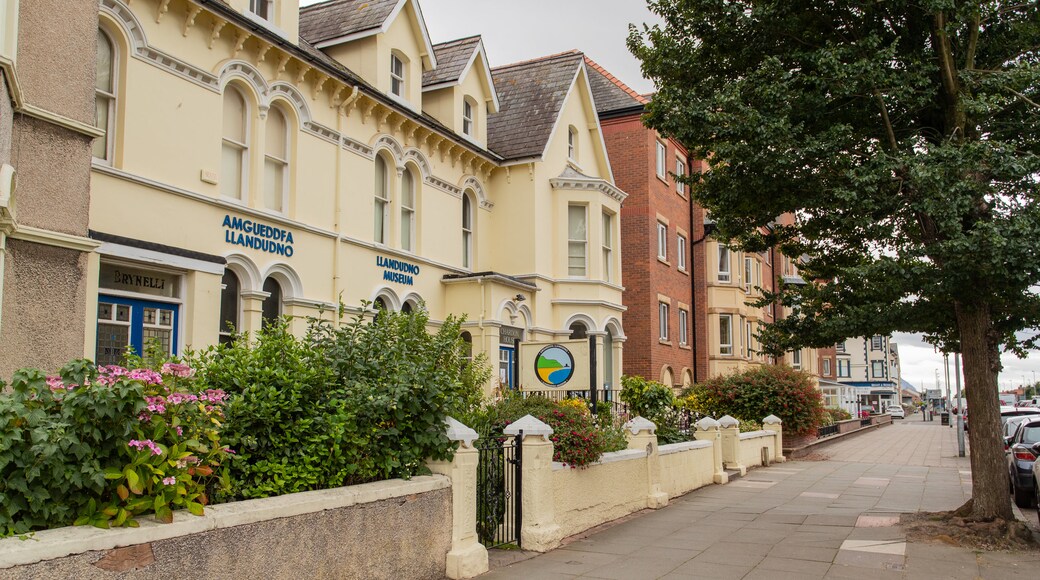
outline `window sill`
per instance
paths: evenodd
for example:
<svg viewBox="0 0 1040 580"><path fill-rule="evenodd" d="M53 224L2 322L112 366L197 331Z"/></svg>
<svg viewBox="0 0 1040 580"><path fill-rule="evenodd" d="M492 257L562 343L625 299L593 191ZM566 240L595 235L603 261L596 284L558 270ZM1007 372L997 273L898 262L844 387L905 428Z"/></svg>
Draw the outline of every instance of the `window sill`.
<svg viewBox="0 0 1040 580"><path fill-rule="evenodd" d="M677 270L681 273L685 275L689 275L689 271L687 269L680 267L678 267Z"/></svg>
<svg viewBox="0 0 1040 580"><path fill-rule="evenodd" d="M671 266L670 262L665 259L664 259L659 256L657 257L657 261L665 265L670 267Z"/></svg>
<svg viewBox="0 0 1040 580"><path fill-rule="evenodd" d="M679 347L680 349L687 350L692 350L692 347L688 344L680 344Z"/></svg>
<svg viewBox="0 0 1040 580"><path fill-rule="evenodd" d="M659 174L655 174L656 178L662 182L666 184L668 184L668 180L666 176L662 176Z"/></svg>
<svg viewBox="0 0 1040 580"><path fill-rule="evenodd" d="M670 346L674 345L673 344L670 340L664 339L660 339L659 337L659 344Z"/></svg>

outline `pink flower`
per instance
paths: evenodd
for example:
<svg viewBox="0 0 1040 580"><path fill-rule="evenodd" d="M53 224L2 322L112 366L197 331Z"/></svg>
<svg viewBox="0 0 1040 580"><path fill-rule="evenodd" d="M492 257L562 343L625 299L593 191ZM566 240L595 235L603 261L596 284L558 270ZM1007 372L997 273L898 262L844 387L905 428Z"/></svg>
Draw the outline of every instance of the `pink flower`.
<svg viewBox="0 0 1040 580"><path fill-rule="evenodd" d="M226 398L226 394L223 390L217 389L209 389L204 393L199 395L197 400L206 401L213 403L222 403Z"/></svg>
<svg viewBox="0 0 1040 580"><path fill-rule="evenodd" d="M173 485L176 483L176 479L174 476L170 476L163 479L162 482L165 485Z"/></svg>
<svg viewBox="0 0 1040 580"><path fill-rule="evenodd" d="M183 435L183 430L181 426L175 426L175 430L179 437Z"/></svg>
<svg viewBox="0 0 1040 580"><path fill-rule="evenodd" d="M180 393L174 392L169 394L166 398L166 402L169 404L180 404L184 402L194 402L198 400L198 397L196 395Z"/></svg>
<svg viewBox="0 0 1040 580"><path fill-rule="evenodd" d="M195 371L187 365L175 363L164 363L161 369L162 374L173 375L178 377L187 378L194 375Z"/></svg>
<svg viewBox="0 0 1040 580"><path fill-rule="evenodd" d="M165 412L166 408L165 406L166 400L160 396L156 396L152 397L145 397L147 404L147 409L149 412L161 414Z"/></svg>
<svg viewBox="0 0 1040 580"><path fill-rule="evenodd" d="M71 390L75 387L71 386L66 387L61 378L57 376L49 376L46 380L48 386L52 392L55 392L65 390Z"/></svg>
<svg viewBox="0 0 1040 580"><path fill-rule="evenodd" d="M226 447L223 449L226 453L234 455L237 453L234 450L228 447Z"/></svg>
<svg viewBox="0 0 1040 580"><path fill-rule="evenodd" d="M145 440L141 441L137 440L129 440L128 446L139 450L143 450L146 447L151 450L153 455L162 455L162 450L153 440Z"/></svg>
<svg viewBox="0 0 1040 580"><path fill-rule="evenodd" d="M138 380L150 385L157 385L162 384L162 378L160 374L150 369L136 369L129 372L129 378L133 380Z"/></svg>

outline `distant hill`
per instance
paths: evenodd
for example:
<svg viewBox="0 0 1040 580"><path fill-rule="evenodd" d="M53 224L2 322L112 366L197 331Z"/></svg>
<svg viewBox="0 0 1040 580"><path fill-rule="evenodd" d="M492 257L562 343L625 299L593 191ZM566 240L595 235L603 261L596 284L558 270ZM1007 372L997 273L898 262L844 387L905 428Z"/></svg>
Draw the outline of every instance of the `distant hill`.
<svg viewBox="0 0 1040 580"><path fill-rule="evenodd" d="M911 391L919 395L921 394L921 391L904 379L901 379L901 386L904 391L905 390Z"/></svg>

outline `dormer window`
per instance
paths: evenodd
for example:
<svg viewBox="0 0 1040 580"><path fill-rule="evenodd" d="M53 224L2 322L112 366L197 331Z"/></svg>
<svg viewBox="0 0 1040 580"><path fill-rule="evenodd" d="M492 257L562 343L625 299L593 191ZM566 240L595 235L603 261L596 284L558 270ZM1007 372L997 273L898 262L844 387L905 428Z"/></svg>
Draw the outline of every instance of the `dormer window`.
<svg viewBox="0 0 1040 580"><path fill-rule="evenodd" d="M577 143L578 139L577 130L574 126L570 126L568 132L568 158L574 161L577 157Z"/></svg>
<svg viewBox="0 0 1040 580"><path fill-rule="evenodd" d="M405 65L401 58L393 54L391 56L391 69L390 73L391 79L391 93L400 97L404 95L405 75Z"/></svg>
<svg viewBox="0 0 1040 580"><path fill-rule="evenodd" d="M464 134L472 137L474 134L474 123L473 116L474 108L472 100L468 97L465 97L463 104L463 118L462 129Z"/></svg>
<svg viewBox="0 0 1040 580"><path fill-rule="evenodd" d="M274 11L273 8L274 0L250 0L250 12L263 19L270 21Z"/></svg>

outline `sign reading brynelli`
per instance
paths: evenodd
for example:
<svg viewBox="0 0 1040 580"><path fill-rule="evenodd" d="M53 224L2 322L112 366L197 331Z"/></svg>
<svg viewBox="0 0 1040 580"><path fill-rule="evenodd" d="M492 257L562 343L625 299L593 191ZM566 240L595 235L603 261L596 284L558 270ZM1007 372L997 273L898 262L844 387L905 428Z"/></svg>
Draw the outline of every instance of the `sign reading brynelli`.
<svg viewBox="0 0 1040 580"><path fill-rule="evenodd" d="M177 282L178 276L174 274L144 270L113 264L101 264L99 282L99 288L125 291L164 297L175 297L177 290Z"/></svg>
<svg viewBox="0 0 1040 580"><path fill-rule="evenodd" d="M521 390L543 390L547 387L571 390L586 390L590 388L590 348L588 339L580 339L556 342L535 342L521 343L520 348Z"/></svg>

